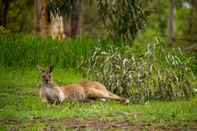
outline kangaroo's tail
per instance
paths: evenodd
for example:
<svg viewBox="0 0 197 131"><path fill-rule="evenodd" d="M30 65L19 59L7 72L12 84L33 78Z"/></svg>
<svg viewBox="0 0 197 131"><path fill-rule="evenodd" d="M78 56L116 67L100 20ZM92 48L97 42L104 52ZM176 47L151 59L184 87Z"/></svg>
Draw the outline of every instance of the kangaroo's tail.
<svg viewBox="0 0 197 131"><path fill-rule="evenodd" d="M110 99L119 101L125 103L123 104L128 104L130 102L129 99L124 98L117 95L109 91L108 92Z"/></svg>

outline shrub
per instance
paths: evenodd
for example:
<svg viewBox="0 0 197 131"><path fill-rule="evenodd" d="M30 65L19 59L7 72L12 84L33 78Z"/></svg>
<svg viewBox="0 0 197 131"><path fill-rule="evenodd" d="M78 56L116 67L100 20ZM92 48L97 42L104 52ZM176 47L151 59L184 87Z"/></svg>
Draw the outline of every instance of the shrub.
<svg viewBox="0 0 197 131"><path fill-rule="evenodd" d="M194 77L190 68L190 59L186 57L180 49L169 49L163 46L161 42L157 39L148 45L145 52L139 56L137 52L130 48L120 48L112 47L105 50L101 48L95 48L90 58L86 60L83 64L83 69L86 73L87 76L93 76L97 80L105 84L109 90L117 94L122 95L129 97L134 102L144 102L152 99L169 100L173 100L179 98L188 98L192 96L193 92L191 82L190 80Z"/></svg>

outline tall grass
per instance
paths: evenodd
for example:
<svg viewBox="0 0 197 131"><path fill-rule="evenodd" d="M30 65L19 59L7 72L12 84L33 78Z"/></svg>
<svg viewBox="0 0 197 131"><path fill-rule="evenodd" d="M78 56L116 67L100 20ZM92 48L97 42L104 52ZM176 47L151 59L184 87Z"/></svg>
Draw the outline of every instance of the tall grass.
<svg viewBox="0 0 197 131"><path fill-rule="evenodd" d="M66 68L81 69L80 71L86 72L86 77L95 79L106 85L108 89L120 95L124 95L131 98L131 100L138 102L144 102L151 99L158 99L173 100L179 98L189 98L193 92L192 80L194 79L191 69L191 59L184 54L180 49L171 49L166 47L164 42L159 39L152 40L152 42L143 44L140 49L140 45L132 47L123 47L124 43L119 43L119 47L114 45L109 41L99 41L88 38L70 39L60 42L47 38L41 38L30 35L18 34L11 35L0 35L0 66L7 67L35 67L37 64L46 66L52 64L57 67Z"/></svg>
<svg viewBox="0 0 197 131"><path fill-rule="evenodd" d="M63 42L59 42L48 38L43 39L43 38L36 37L31 35L17 34L13 34L11 35L0 35L0 65L5 67L9 66L22 67L30 66L34 66L38 64L45 65L52 64L56 66L63 67L72 67L74 68L78 66L81 60L81 59L85 59L89 56L91 48L96 44L92 39L86 38L81 38L74 40L67 40Z"/></svg>

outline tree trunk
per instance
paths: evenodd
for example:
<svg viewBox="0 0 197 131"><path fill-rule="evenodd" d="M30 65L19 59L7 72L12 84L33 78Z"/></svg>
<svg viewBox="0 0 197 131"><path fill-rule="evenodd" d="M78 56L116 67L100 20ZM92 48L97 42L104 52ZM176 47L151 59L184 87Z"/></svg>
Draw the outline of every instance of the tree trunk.
<svg viewBox="0 0 197 131"><path fill-rule="evenodd" d="M197 1L195 0L191 0L192 7L189 21L189 25L188 34L189 34L191 38L189 39L196 40L197 40L196 36L197 32L197 23L196 25L197 17L197 13L196 15L197 9Z"/></svg>
<svg viewBox="0 0 197 131"><path fill-rule="evenodd" d="M35 34L39 34L40 30L39 18L40 14L39 13L39 9L40 1L38 0L34 0L34 32Z"/></svg>
<svg viewBox="0 0 197 131"><path fill-rule="evenodd" d="M65 37L70 37L71 35L71 27L70 24L71 26L70 22L70 20L71 22L70 17L63 16L63 21L64 33Z"/></svg>
<svg viewBox="0 0 197 131"><path fill-rule="evenodd" d="M35 13L33 14L35 14L34 19L34 30L36 34L43 36L49 36L50 34L50 15L48 7L48 0L34 0L34 9Z"/></svg>
<svg viewBox="0 0 197 131"><path fill-rule="evenodd" d="M168 27L169 25L168 29L169 33L168 31L169 35L168 33L170 42L171 43L175 42L176 38L175 31L176 25L175 21L176 23L175 18L176 20L176 0L170 0L170 7L169 18L169 22Z"/></svg>
<svg viewBox="0 0 197 131"><path fill-rule="evenodd" d="M72 6L71 15L71 37L73 37L73 38L79 35L80 33L80 18L81 4L81 0L72 0L71 2Z"/></svg>
<svg viewBox="0 0 197 131"><path fill-rule="evenodd" d="M165 29L164 31L165 27L166 22L164 20L162 15L160 14L164 13L162 11L162 2L159 0L157 0L156 10L158 15L157 14L158 20L158 27L161 35L165 35Z"/></svg>
<svg viewBox="0 0 197 131"><path fill-rule="evenodd" d="M1 26L6 27L7 23L7 19L9 4L9 0L2 0L2 1L1 5L2 3L1 11L1 16L0 25L3 25Z"/></svg>

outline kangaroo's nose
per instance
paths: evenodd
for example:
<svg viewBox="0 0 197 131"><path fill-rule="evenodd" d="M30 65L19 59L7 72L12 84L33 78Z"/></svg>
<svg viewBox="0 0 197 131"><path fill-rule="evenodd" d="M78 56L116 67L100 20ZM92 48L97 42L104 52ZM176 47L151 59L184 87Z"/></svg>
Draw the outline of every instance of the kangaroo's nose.
<svg viewBox="0 0 197 131"><path fill-rule="evenodd" d="M42 78L46 81L49 81L50 79L51 78L47 75L46 75Z"/></svg>

